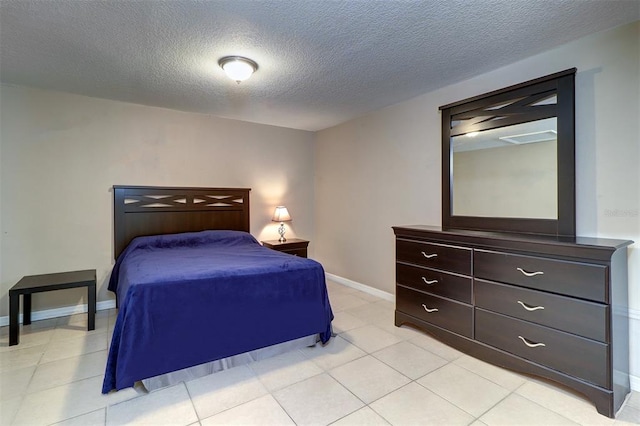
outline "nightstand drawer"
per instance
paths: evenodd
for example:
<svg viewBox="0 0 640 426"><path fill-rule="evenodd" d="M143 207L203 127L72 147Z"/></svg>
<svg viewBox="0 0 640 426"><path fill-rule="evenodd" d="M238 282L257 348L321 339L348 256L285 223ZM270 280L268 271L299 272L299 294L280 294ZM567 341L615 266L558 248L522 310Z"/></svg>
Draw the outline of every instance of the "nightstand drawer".
<svg viewBox="0 0 640 426"><path fill-rule="evenodd" d="M606 388L610 387L608 373L608 345L598 342L524 321L489 312L476 308L475 313L475 338L480 341L534 362L576 377Z"/></svg>
<svg viewBox="0 0 640 426"><path fill-rule="evenodd" d="M432 243L427 243L398 239L396 245L396 260L441 270L454 272L466 275L471 275L471 256L472 250L468 249L451 246Z"/></svg>
<svg viewBox="0 0 640 426"><path fill-rule="evenodd" d="M294 249L288 250L290 249L284 250L279 250L282 252L296 256L305 257L306 259L307 255L307 249L305 248L300 248L298 249Z"/></svg>
<svg viewBox="0 0 640 426"><path fill-rule="evenodd" d="M606 305L513 286L488 282L480 279L475 279L474 286L475 305L481 308L543 325L603 342L609 342L607 320L610 308Z"/></svg>
<svg viewBox="0 0 640 426"><path fill-rule="evenodd" d="M471 278L465 276L448 273L433 269L425 268L398 263L396 265L396 283L403 285L422 291L461 301L465 303L471 303Z"/></svg>
<svg viewBox="0 0 640 426"><path fill-rule="evenodd" d="M607 283L608 269L603 265L581 263L550 259L479 250L475 250L474 257L474 273L476 277L505 283L514 284L535 289L602 302L608 302Z"/></svg>
<svg viewBox="0 0 640 426"><path fill-rule="evenodd" d="M471 306L456 302L436 296L430 295L399 286L396 286L396 307L399 311L467 337L471 337L472 327L472 310Z"/></svg>
<svg viewBox="0 0 640 426"><path fill-rule="evenodd" d="M262 241L263 246L274 250L293 255L307 258L307 249L309 241L296 238L292 238L282 242L278 240L274 240Z"/></svg>

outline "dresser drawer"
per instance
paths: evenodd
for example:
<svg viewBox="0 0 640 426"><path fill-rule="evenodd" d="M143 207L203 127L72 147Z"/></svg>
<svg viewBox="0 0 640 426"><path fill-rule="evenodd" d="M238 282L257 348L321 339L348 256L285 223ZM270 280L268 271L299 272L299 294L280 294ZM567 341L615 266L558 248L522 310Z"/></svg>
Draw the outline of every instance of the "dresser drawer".
<svg viewBox="0 0 640 426"><path fill-rule="evenodd" d="M438 270L396 263L396 282L408 287L464 302L470 304L472 299L471 294L472 287L471 278L444 272Z"/></svg>
<svg viewBox="0 0 640 426"><path fill-rule="evenodd" d="M475 336L477 340L537 363L570 375L575 376L602 387L610 388L608 356L608 345L524 321L489 312L476 308L475 313Z"/></svg>
<svg viewBox="0 0 640 426"><path fill-rule="evenodd" d="M475 305L488 310L529 321L603 342L609 342L608 323L609 306L601 304L508 285L498 284L476 279L474 285Z"/></svg>
<svg viewBox="0 0 640 426"><path fill-rule="evenodd" d="M396 242L396 260L402 261L422 266L469 275L471 275L471 249L462 248L432 243L427 243L398 239Z"/></svg>
<svg viewBox="0 0 640 426"><path fill-rule="evenodd" d="M396 307L400 311L453 332L467 337L471 337L472 329L472 318L473 312L471 306L463 304L439 297L412 290L401 286L396 286Z"/></svg>
<svg viewBox="0 0 640 426"><path fill-rule="evenodd" d="M532 288L575 297L606 303L608 302L608 270L606 266L602 265L572 262L543 258L477 250L474 254L474 271L475 277Z"/></svg>

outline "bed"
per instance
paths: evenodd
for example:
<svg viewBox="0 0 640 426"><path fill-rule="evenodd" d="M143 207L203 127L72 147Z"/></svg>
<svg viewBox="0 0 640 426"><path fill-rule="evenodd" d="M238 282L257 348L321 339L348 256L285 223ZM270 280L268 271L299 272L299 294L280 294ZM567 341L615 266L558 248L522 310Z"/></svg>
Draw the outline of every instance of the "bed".
<svg viewBox="0 0 640 426"><path fill-rule="evenodd" d="M312 260L293 256L263 247L249 234L249 190L229 188L173 188L114 186L114 243L116 260L108 288L116 294L118 313L109 352L102 392L106 393L132 386L139 381L152 388L167 385L320 341L326 343L331 337L332 315L322 265Z"/></svg>

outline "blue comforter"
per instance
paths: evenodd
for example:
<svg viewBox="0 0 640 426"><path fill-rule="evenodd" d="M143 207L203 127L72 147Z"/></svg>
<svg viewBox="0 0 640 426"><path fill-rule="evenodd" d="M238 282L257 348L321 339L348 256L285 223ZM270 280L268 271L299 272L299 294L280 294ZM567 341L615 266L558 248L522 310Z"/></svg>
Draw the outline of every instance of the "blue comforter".
<svg viewBox="0 0 640 426"><path fill-rule="evenodd" d="M204 231L202 232L135 238L119 257L112 272L109 289L117 294L119 309L109 353L102 392L129 387L139 380L313 334L319 333L323 342L329 341L333 316L327 293L323 267L313 260L293 256L262 247L250 234L236 231Z"/></svg>

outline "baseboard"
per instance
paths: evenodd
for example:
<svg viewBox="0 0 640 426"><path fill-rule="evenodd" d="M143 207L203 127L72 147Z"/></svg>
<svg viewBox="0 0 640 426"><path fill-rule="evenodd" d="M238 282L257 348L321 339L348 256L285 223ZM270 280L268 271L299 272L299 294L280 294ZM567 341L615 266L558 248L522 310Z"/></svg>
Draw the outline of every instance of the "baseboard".
<svg viewBox="0 0 640 426"><path fill-rule="evenodd" d="M325 273L326 277L330 280L348 287L353 288L395 303L395 295L369 286L355 281L351 280L329 273Z"/></svg>
<svg viewBox="0 0 640 426"><path fill-rule="evenodd" d="M85 304L79 305L37 311L33 311L31 315L31 320L35 321L72 315L82 313L86 313L88 310L88 306ZM97 302L96 307L96 311L106 310L115 308L115 300L109 300L107 301ZM2 316L0 319L0 326L9 326L9 316ZM19 314L19 323L22 323L23 319L22 314Z"/></svg>
<svg viewBox="0 0 640 426"><path fill-rule="evenodd" d="M636 309L628 308L628 317L631 322L635 321L636 327L640 327L640 310ZM630 375L630 386L633 391L640 392L640 376ZM631 345L636 343L636 352L640 351L640 342L634 342L633 340L629 340Z"/></svg>

